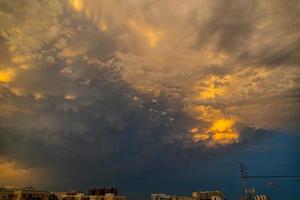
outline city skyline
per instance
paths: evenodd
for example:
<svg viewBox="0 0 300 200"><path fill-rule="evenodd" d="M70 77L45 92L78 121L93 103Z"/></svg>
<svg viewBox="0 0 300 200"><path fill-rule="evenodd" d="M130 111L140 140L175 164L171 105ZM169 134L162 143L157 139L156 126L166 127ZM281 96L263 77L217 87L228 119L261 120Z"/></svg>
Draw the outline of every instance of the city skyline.
<svg viewBox="0 0 300 200"><path fill-rule="evenodd" d="M149 0L0 0L0 185L26 185L30 182L41 189L66 191L72 189L84 190L97 186L116 186L130 199L148 199L150 193L162 193L184 195L197 190L220 190L230 199L237 199L241 192L238 162L242 162L249 166L249 173L255 175L268 174L273 175L300 174L300 72L299 68L300 62L300 2L296 0L250 0L167 0L163 1ZM300 198L298 179L270 179L258 181L250 180L253 187L279 197Z"/></svg>

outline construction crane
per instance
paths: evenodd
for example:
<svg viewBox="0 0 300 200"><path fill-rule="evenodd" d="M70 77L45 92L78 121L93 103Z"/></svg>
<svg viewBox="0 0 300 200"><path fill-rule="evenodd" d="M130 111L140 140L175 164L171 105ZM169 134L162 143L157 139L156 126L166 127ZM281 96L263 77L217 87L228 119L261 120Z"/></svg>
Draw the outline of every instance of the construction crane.
<svg viewBox="0 0 300 200"><path fill-rule="evenodd" d="M263 175L257 176L259 175L253 175L249 176L247 173L247 169L246 165L241 162L239 162L240 174L242 185L242 191L243 197L242 195L242 200L255 200L255 194L254 188L250 188L248 181L248 179L257 179L274 178L300 178L300 175Z"/></svg>

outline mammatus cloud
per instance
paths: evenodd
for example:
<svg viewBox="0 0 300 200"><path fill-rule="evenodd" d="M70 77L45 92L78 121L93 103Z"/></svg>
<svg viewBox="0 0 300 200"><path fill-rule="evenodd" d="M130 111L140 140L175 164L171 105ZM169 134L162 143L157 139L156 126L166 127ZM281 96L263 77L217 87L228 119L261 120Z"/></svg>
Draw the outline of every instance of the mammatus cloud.
<svg viewBox="0 0 300 200"><path fill-rule="evenodd" d="M68 172L65 181L80 170L81 164L69 171L77 160L85 165L86 175L93 172L105 182L112 177L103 172L121 159L123 168L112 167L113 170L125 176L125 172L128 168L141 173L145 170L157 170L160 165L167 166L169 162L180 166L180 161L188 159L189 151L194 159L202 149L216 151L220 148L239 147L260 128L269 129L298 130L299 110L299 21L297 15L299 11L298 1L181 1L97 1L92 0L44 1L30 0L25 2L21 1L4 1L0 3L0 38L0 103L1 137L0 154L4 159L1 166L19 162L27 168L47 169L48 173L61 169L61 174ZM41 161L46 157L54 161L47 166ZM152 161L158 164L151 169L147 167ZM12 140L19 147L15 150L11 145ZM23 159L32 154L30 161ZM210 154L200 153L203 158ZM95 168L104 170L96 173ZM108 163L101 163L104 158ZM172 154L179 155L175 159Z"/></svg>
<svg viewBox="0 0 300 200"><path fill-rule="evenodd" d="M130 83L138 90L155 94L166 93L169 97L184 99L184 103L189 107L188 112L197 118L210 124L203 127L197 127L203 135L196 134L197 140L207 138L207 130L219 122L228 123L228 137L233 139L224 141L220 143L231 143L238 140L238 134L233 133L237 123L251 124L256 127L273 128L295 129L294 123L298 118L298 103L299 83L298 79L299 55L297 50L299 46L299 33L296 1L283 2L279 1L253 1L249 2L241 1L195 1L183 2L177 1L158 3L146 1L129 1L123 2L89 1L81 0L77 1L68 1L74 10L96 25L100 31L112 35L117 42L118 51L113 52L122 67L121 75L123 79ZM289 119L284 114L280 115L271 111L260 112L271 104L272 110L279 110L284 113L288 110L295 110L288 113ZM206 119L205 110L211 115ZM107 12L107 10L116 10L119 12ZM250 112L260 113L254 116ZM164 11L168 7L168 12ZM199 113L195 113L198 109Z"/></svg>

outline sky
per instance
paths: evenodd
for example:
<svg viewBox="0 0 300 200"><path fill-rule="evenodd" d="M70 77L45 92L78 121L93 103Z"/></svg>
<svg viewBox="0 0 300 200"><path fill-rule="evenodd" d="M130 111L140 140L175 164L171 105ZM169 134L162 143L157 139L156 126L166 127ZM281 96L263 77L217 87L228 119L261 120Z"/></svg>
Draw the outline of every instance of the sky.
<svg viewBox="0 0 300 200"><path fill-rule="evenodd" d="M144 0L0 0L0 185L26 185L30 182L38 188L61 191L76 190L84 191L92 187L115 186L130 199L149 199L152 192L190 195L193 190L222 190L228 199L237 199L240 191L240 183L237 162L241 161L249 166L249 174L300 174L300 128L299 124L300 116L300 2L296 0L251 0L166 0L162 1ZM289 199L299 199L299 179L273 180L277 184L265 184L269 181L250 181L259 193L267 193L276 199L281 199L289 195Z"/></svg>

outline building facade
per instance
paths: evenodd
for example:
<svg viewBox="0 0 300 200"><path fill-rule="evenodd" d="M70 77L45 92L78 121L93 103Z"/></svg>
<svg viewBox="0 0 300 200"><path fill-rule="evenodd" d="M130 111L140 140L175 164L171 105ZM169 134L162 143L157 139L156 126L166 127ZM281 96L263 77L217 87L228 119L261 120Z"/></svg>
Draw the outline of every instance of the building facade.
<svg viewBox="0 0 300 200"><path fill-rule="evenodd" d="M0 188L0 200L49 200L50 192L42 191L38 191L31 188Z"/></svg>
<svg viewBox="0 0 300 200"><path fill-rule="evenodd" d="M162 194L151 194L151 200L224 200L224 196L222 192L218 191L197 191L192 193L192 196L181 196Z"/></svg>
<svg viewBox="0 0 300 200"><path fill-rule="evenodd" d="M170 195L158 193L154 193L156 194L151 194L151 200L171 200L172 199Z"/></svg>
<svg viewBox="0 0 300 200"><path fill-rule="evenodd" d="M96 188L88 190L88 195L99 195L104 196L106 194L112 194L117 195L118 193L118 189L114 187L105 187L101 188Z"/></svg>
<svg viewBox="0 0 300 200"><path fill-rule="evenodd" d="M269 200L269 197L266 195L255 195L255 200Z"/></svg>
<svg viewBox="0 0 300 200"><path fill-rule="evenodd" d="M116 195L112 193L107 193L103 195L91 195L82 193L70 192L58 192L56 193L55 193L58 199L59 200L126 200L126 196Z"/></svg>
<svg viewBox="0 0 300 200"><path fill-rule="evenodd" d="M192 196L198 200L224 200L224 194L222 192L218 191L197 191L192 193Z"/></svg>

